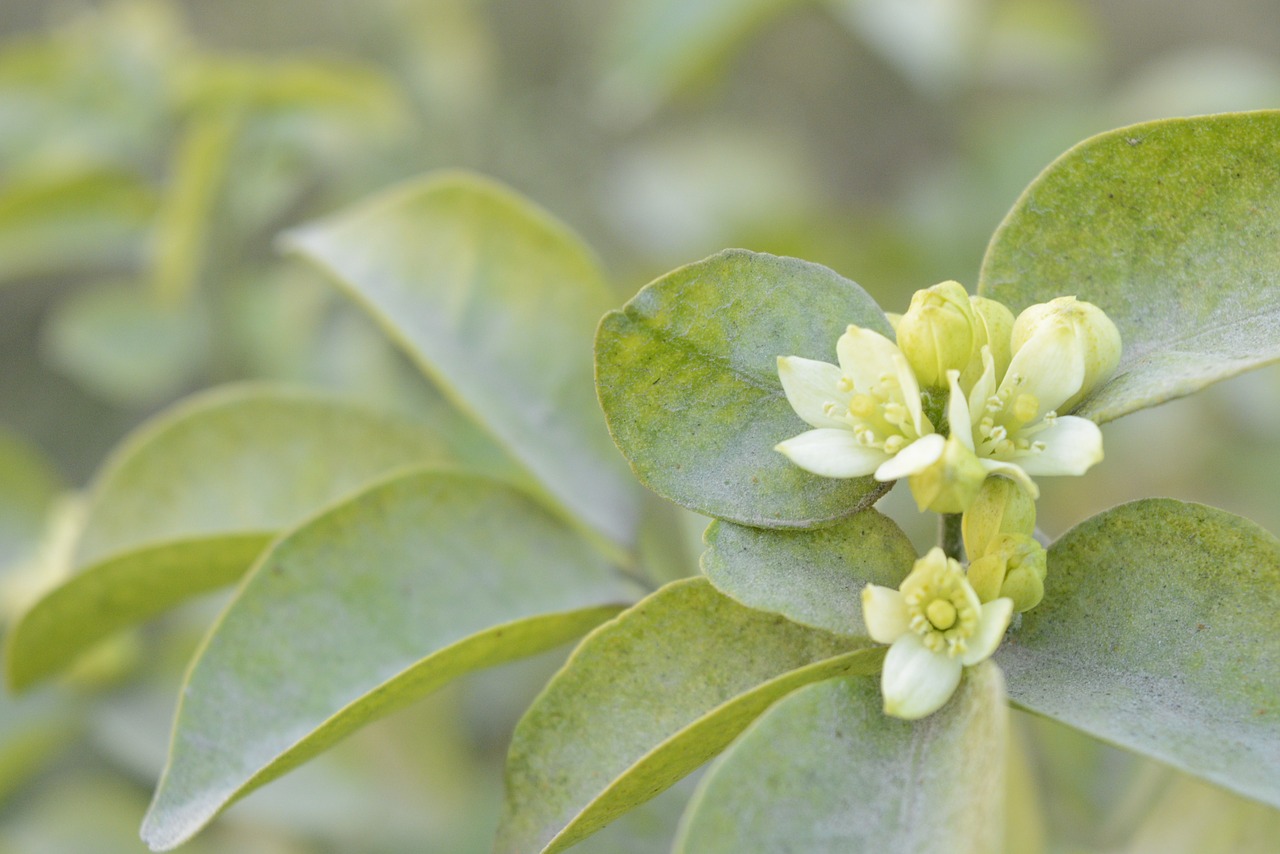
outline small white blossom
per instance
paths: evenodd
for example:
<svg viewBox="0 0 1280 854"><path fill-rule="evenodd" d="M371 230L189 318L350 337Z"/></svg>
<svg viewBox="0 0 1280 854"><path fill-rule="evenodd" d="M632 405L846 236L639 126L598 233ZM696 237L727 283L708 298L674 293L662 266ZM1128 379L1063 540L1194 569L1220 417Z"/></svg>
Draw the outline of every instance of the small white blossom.
<svg viewBox="0 0 1280 854"><path fill-rule="evenodd" d="M940 456L945 442L922 411L920 389L915 376L898 347L879 333L851 325L837 343L838 365L792 356L778 358L779 377L788 400L798 415L814 429L779 443L775 448L803 469L826 477L849 478L870 475L881 481L896 480L924 469Z"/></svg>
<svg viewBox="0 0 1280 854"><path fill-rule="evenodd" d="M883 665L882 686L885 713L903 719L920 719L938 710L947 702L959 684L963 667L975 665L993 655L1009 624L1013 605L1011 599L1001 598L982 604L957 561L948 558L936 547L917 561L898 591L869 583L862 592L864 619L870 637L877 642L891 644Z"/></svg>

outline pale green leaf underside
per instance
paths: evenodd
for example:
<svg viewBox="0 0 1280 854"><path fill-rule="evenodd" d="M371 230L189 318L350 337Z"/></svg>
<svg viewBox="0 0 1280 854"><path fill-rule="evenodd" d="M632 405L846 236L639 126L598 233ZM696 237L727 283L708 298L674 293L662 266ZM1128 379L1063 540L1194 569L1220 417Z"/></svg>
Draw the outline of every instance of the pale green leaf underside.
<svg viewBox="0 0 1280 854"><path fill-rule="evenodd" d="M355 729L466 672L535 653L571 640L616 613L628 596L602 558L562 522L513 488L470 475L422 471L394 477L335 507L281 538L257 565L211 631L183 686L168 763L143 828L143 838L155 849L169 849L187 839L232 801L319 753Z"/></svg>
<svg viewBox="0 0 1280 854"><path fill-rule="evenodd" d="M60 479L50 463L33 447L19 437L0 426L0 570L6 569L10 564L33 550L45 525L45 516L62 486Z"/></svg>
<svg viewBox="0 0 1280 854"><path fill-rule="evenodd" d="M1022 706L1257 799L1280 806L1280 638L1273 625L1280 608L1280 541L1249 521L1212 508L1165 499L1148 499L1121 505L1079 525L1050 547L1044 602L1025 614L1022 626L996 655L1006 674L1011 698Z"/></svg>
<svg viewBox="0 0 1280 854"><path fill-rule="evenodd" d="M515 853L563 851L636 805L650 799L715 755L774 701L808 682L839 675L877 672L884 652L853 640L792 624L780 617L744 607L718 593L704 578L675 581L591 634L533 704L515 730L507 767L507 799L495 851Z"/></svg>
<svg viewBox="0 0 1280 854"><path fill-rule="evenodd" d="M597 387L612 435L640 480L659 494L700 513L756 527L805 527L851 514L873 502L887 487L867 478L829 479L807 473L773 449L776 444L809 429L787 403L777 373L777 357L793 355L835 363L836 342L850 323L893 335L880 308L860 287L818 264L733 249L674 271L643 288L622 310L609 313L601 322L596 341Z"/></svg>
<svg viewBox="0 0 1280 854"><path fill-rule="evenodd" d="M751 528L720 521L712 522L705 534L707 549L702 558L702 571L720 592L751 608L781 614L794 622L844 635L866 636L860 593L868 582L896 589L916 560L915 548L896 523L874 510L866 510L840 522L818 529L800 531Z"/></svg>
<svg viewBox="0 0 1280 854"><path fill-rule="evenodd" d="M1272 111L1158 121L1112 131L1082 142L1058 159L1029 187L994 235L983 264L979 291L1018 309L1062 295L1074 295L1103 307L1121 331L1124 349L1116 376L1082 404L1077 413L1101 422L1193 392L1204 386L1280 359L1280 112Z"/></svg>
<svg viewBox="0 0 1280 854"><path fill-rule="evenodd" d="M396 468L445 459L440 443L425 429L310 393L263 386L239 386L220 389L186 401L140 428L106 462L91 493L85 524L76 548L74 574L33 606L19 621L7 641L8 679L13 688L24 687L57 671L94 641L119 628L154 615L184 599L234 581L248 568L275 533Z"/></svg>
<svg viewBox="0 0 1280 854"><path fill-rule="evenodd" d="M1001 849L1007 714L1000 670L989 662L968 670L957 694L940 711L917 723L884 716L877 679L863 677L832 679L801 688L769 709L713 764L686 812L674 850L678 854L772 854L785 851L838 854L847 852L934 851L983 854Z"/></svg>
<svg viewBox="0 0 1280 854"><path fill-rule="evenodd" d="M630 543L637 510L637 490L608 438L593 393L589 355L595 322L614 302L592 257L575 235L545 212L497 184L463 173L445 173L414 182L287 236L287 245L327 271L445 391L505 446L561 504L621 545Z"/></svg>

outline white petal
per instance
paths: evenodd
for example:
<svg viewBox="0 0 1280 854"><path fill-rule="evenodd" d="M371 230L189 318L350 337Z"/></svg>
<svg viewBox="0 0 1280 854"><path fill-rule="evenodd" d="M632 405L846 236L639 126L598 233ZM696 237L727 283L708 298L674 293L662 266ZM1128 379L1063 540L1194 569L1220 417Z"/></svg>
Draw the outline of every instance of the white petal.
<svg viewBox="0 0 1280 854"><path fill-rule="evenodd" d="M1013 600L1002 597L982 605L979 622L974 634L968 639L966 652L959 659L966 666L971 666L980 662L991 656L999 645L1010 622L1013 610Z"/></svg>
<svg viewBox="0 0 1280 854"><path fill-rule="evenodd" d="M841 371L852 380L856 391L866 392L879 381L882 376L896 374L894 356L902 356L896 345L880 334L871 330L850 325L837 342L837 355Z"/></svg>
<svg viewBox="0 0 1280 854"><path fill-rule="evenodd" d="M989 346L984 345L981 352L984 366L984 370L981 376L970 391L969 402L971 423L979 423L986 413L985 409L987 400L996 392L996 383L994 357Z"/></svg>
<svg viewBox="0 0 1280 854"><path fill-rule="evenodd" d="M837 385L843 374L837 366L824 362L792 356L777 358L779 378L789 403L799 416L813 427L844 427L848 422L826 415L825 408L828 403L836 403L840 408L842 413L846 411L851 397L850 393L840 391Z"/></svg>
<svg viewBox="0 0 1280 854"><path fill-rule="evenodd" d="M1037 333L1019 349L1013 358L1000 387L1001 392L1013 384L1014 377L1021 377L1024 383L1011 391L1009 399L1010 405L1023 393L1034 395L1039 403L1039 408L1032 422L1038 421L1046 412L1058 410L1061 405L1080 390L1085 376L1084 351L1073 328L1065 323Z"/></svg>
<svg viewBox="0 0 1280 854"><path fill-rule="evenodd" d="M1092 466L1103 459L1102 438L1100 430L1096 424L1084 418L1072 416L1058 417L1053 425L1032 436L1033 441L1044 442L1044 450L1017 456L1016 462L1028 475L1082 475Z"/></svg>
<svg viewBox="0 0 1280 854"><path fill-rule="evenodd" d="M957 439L971 451L975 450L969 406L959 384L959 371L948 371L948 379L950 388L948 403L948 415L950 434Z"/></svg>
<svg viewBox="0 0 1280 854"><path fill-rule="evenodd" d="M909 630L909 614L902 594L897 590L868 583L863 589L862 596L863 615L868 635L873 640L879 643L892 643Z"/></svg>
<svg viewBox="0 0 1280 854"><path fill-rule="evenodd" d="M945 440L940 434L932 433L913 442L900 450L897 454L885 461L875 471L876 479L883 482L895 480L915 474L927 468L940 458L945 448Z"/></svg>
<svg viewBox="0 0 1280 854"><path fill-rule="evenodd" d="M894 359L895 370L903 398L903 403L907 408L917 435L922 435L933 431L933 425L924 414L918 382L905 356L899 353Z"/></svg>
<svg viewBox="0 0 1280 854"><path fill-rule="evenodd" d="M806 432L778 444L774 448L788 457L792 462L810 472L827 477L840 478L859 477L872 474L888 457L881 449L862 446L856 440L851 429L821 428Z"/></svg>
<svg viewBox="0 0 1280 854"><path fill-rule="evenodd" d="M892 644L885 658L882 676L882 688L885 714L910 720L922 718L941 708L953 694L959 683L962 670L961 660L930 651L915 633L909 631Z"/></svg>
<svg viewBox="0 0 1280 854"><path fill-rule="evenodd" d="M980 463L989 475L998 475L1006 477L1018 484L1026 491L1033 501L1039 499L1039 492L1038 487L1026 472L1017 464L984 458L979 458Z"/></svg>

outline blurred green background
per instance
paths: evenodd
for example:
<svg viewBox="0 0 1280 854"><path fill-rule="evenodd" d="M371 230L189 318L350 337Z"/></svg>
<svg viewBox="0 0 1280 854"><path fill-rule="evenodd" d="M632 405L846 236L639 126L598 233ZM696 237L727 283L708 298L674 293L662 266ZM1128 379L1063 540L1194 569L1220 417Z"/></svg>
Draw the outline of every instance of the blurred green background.
<svg viewBox="0 0 1280 854"><path fill-rule="evenodd" d="M1158 117L1280 106L1280 18L1274 0L825 0L250 0L90 3L5 0L0 12L0 619L11 619L58 561L59 531L74 526L74 497L109 451L137 422L186 393L222 382L259 377L324 386L422 418L457 418L368 322L313 270L274 251L275 234L435 167L469 167L503 180L570 223L598 251L622 299L666 270L732 245L820 261L861 284L889 310L903 310L913 290L953 277L972 288L987 239L1023 187L1057 154L1094 132ZM498 809L502 757L513 722L564 652L472 678L364 731L336 751L247 799L189 847L194 851L486 851ZM222 600L213 596L104 646L63 684L0 705L0 852L141 852L136 829L167 747L167 728L183 666ZM1029 785L1018 787L1015 850L1090 851L1267 851L1280 830L1277 814L1050 724L1019 717ZM1280 370L1262 370L1105 427L1107 460L1084 478L1045 482L1040 521L1051 537L1102 508L1139 496L1165 495L1217 505L1280 532ZM582 847L595 852L663 851L689 787L686 782ZM902 489L884 503L923 546L932 535Z"/></svg>

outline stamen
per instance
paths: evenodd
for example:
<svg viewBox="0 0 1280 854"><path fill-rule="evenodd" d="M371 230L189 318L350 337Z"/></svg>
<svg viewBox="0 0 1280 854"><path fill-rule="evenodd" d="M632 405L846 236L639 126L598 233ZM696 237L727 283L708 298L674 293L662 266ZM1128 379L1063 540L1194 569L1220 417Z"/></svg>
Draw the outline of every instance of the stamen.
<svg viewBox="0 0 1280 854"><path fill-rule="evenodd" d="M848 393L852 391L854 387L852 380L842 375L841 377L837 382L837 388L842 392Z"/></svg>
<svg viewBox="0 0 1280 854"><path fill-rule="evenodd" d="M892 455L898 453L906 444L906 438L899 434L895 434L886 438L883 448L886 453Z"/></svg>

